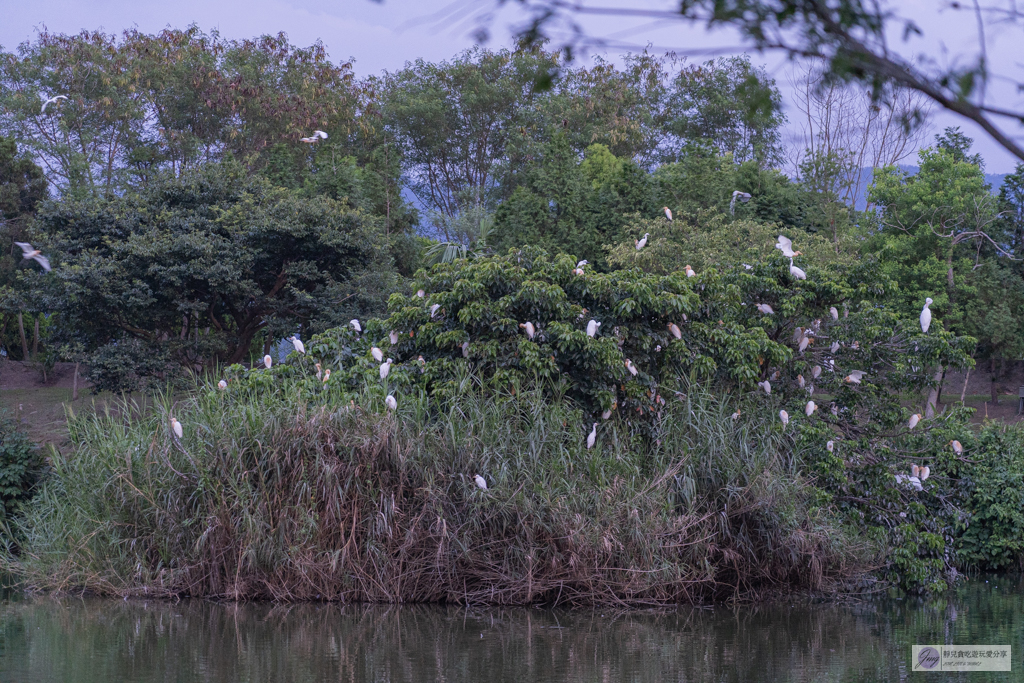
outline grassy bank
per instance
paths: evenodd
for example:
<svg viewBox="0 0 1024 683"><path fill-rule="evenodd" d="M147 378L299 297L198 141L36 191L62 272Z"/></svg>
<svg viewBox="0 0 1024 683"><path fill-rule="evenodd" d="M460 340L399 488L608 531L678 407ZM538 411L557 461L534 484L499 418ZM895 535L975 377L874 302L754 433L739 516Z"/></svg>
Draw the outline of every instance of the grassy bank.
<svg viewBox="0 0 1024 683"><path fill-rule="evenodd" d="M348 405L316 405L295 388L270 393L240 386L225 392L202 390L183 402L79 416L69 422L74 450L53 460L53 473L21 523L25 552L7 563L34 587L115 595L193 596L254 599L529 604L534 602L658 604L753 596L776 590L823 590L861 576L869 550L839 528L827 510L814 508L777 424L753 414L732 421L733 405L695 390L664 405L654 436L633 434L615 418L599 424L597 444L588 451L584 441L590 426L572 402L513 385L500 392L484 389L473 376L465 375L459 395L438 404L424 394L405 394L396 413L386 411L379 387L366 388ZM176 440L168 424L172 415L183 423L184 438ZM472 483L476 472L487 478L487 492Z"/></svg>

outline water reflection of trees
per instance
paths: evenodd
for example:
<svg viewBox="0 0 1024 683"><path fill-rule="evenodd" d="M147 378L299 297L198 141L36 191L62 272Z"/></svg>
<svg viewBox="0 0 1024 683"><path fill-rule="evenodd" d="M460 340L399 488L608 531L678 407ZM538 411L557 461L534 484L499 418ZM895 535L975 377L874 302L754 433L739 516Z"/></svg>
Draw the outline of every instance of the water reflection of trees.
<svg viewBox="0 0 1024 683"><path fill-rule="evenodd" d="M1020 577L973 581L942 598L925 601L908 600L681 610L670 612L553 611L526 608L473 610L456 607L221 604L205 602L157 603L38 598L5 603L0 610L0 680L149 681L485 681L832 681L907 680L911 645L934 643L1011 644L1019 653L1024 629L1024 601ZM1006 674L992 674L990 680L1009 680Z"/></svg>

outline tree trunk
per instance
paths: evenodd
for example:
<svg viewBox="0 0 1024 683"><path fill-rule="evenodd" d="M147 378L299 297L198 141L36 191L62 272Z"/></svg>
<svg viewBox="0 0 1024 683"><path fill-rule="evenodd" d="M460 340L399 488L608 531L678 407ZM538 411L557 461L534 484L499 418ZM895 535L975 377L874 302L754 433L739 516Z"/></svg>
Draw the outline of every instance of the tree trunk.
<svg viewBox="0 0 1024 683"><path fill-rule="evenodd" d="M268 355L270 353L271 345L271 337L268 329L265 336L264 351L264 355Z"/></svg>
<svg viewBox="0 0 1024 683"><path fill-rule="evenodd" d="M75 366L73 382L72 395L72 401L78 400L78 383L79 367L79 363L76 362Z"/></svg>
<svg viewBox="0 0 1024 683"><path fill-rule="evenodd" d="M994 405L998 405L998 392L997 385L996 364L996 360L993 356L990 360L990 375L991 379L990 390L990 395L991 401Z"/></svg>
<svg viewBox="0 0 1024 683"><path fill-rule="evenodd" d="M29 360L29 352L23 322L23 314L19 310L18 319L20 338L23 355L23 361Z"/></svg>
<svg viewBox="0 0 1024 683"><path fill-rule="evenodd" d="M40 332L39 331L39 317L40 316L36 315L34 325L34 335L33 344L32 355L33 361L38 355L38 348ZM45 380L45 370L44 372L44 382Z"/></svg>
<svg viewBox="0 0 1024 683"><path fill-rule="evenodd" d="M935 413L935 409L940 391L942 378L944 374L944 368L942 367L937 369L932 379L938 384L930 389L925 412L925 418L930 419L934 417Z"/></svg>
<svg viewBox="0 0 1024 683"><path fill-rule="evenodd" d="M968 383L971 370L969 368L966 374L964 383L960 399L961 405L964 405L966 393L968 387Z"/></svg>
<svg viewBox="0 0 1024 683"><path fill-rule="evenodd" d="M942 395L944 384L946 372L946 368L944 366L943 369L941 379L938 388L938 395L936 401L936 406L941 405L942 403Z"/></svg>

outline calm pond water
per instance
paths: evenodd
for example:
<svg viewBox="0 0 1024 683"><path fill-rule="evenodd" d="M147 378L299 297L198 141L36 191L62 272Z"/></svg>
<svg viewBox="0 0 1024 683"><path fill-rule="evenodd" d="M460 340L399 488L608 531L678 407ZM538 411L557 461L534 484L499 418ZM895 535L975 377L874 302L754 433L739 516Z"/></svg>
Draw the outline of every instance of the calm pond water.
<svg viewBox="0 0 1024 683"><path fill-rule="evenodd" d="M566 681L702 681L727 682L960 680L965 681L1024 681L1024 580L1018 576L988 577L972 580L942 597L925 600L878 599L850 604L793 604L738 608L682 609L667 612L521 609L472 609L431 606L238 605L191 601L177 603L9 596L0 604L0 682L141 682L482 681L486 683ZM978 674L910 673L911 644L1011 644L1014 672Z"/></svg>

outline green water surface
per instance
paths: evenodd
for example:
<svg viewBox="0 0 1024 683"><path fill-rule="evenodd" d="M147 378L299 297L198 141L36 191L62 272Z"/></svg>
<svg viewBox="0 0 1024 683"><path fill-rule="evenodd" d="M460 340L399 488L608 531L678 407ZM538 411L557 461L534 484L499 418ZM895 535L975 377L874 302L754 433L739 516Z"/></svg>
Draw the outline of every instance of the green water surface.
<svg viewBox="0 0 1024 683"><path fill-rule="evenodd" d="M167 602L8 595L0 605L0 681L30 683L60 681L89 683L138 682L480 681L484 683L570 681L776 682L782 681L1024 681L1024 579L1019 576L991 576L974 579L940 597L927 599L873 599L839 604L799 602L758 606L677 609L668 612L412 606L222 604L202 601ZM1013 673L961 674L910 672L912 644L1010 644L1013 655Z"/></svg>

